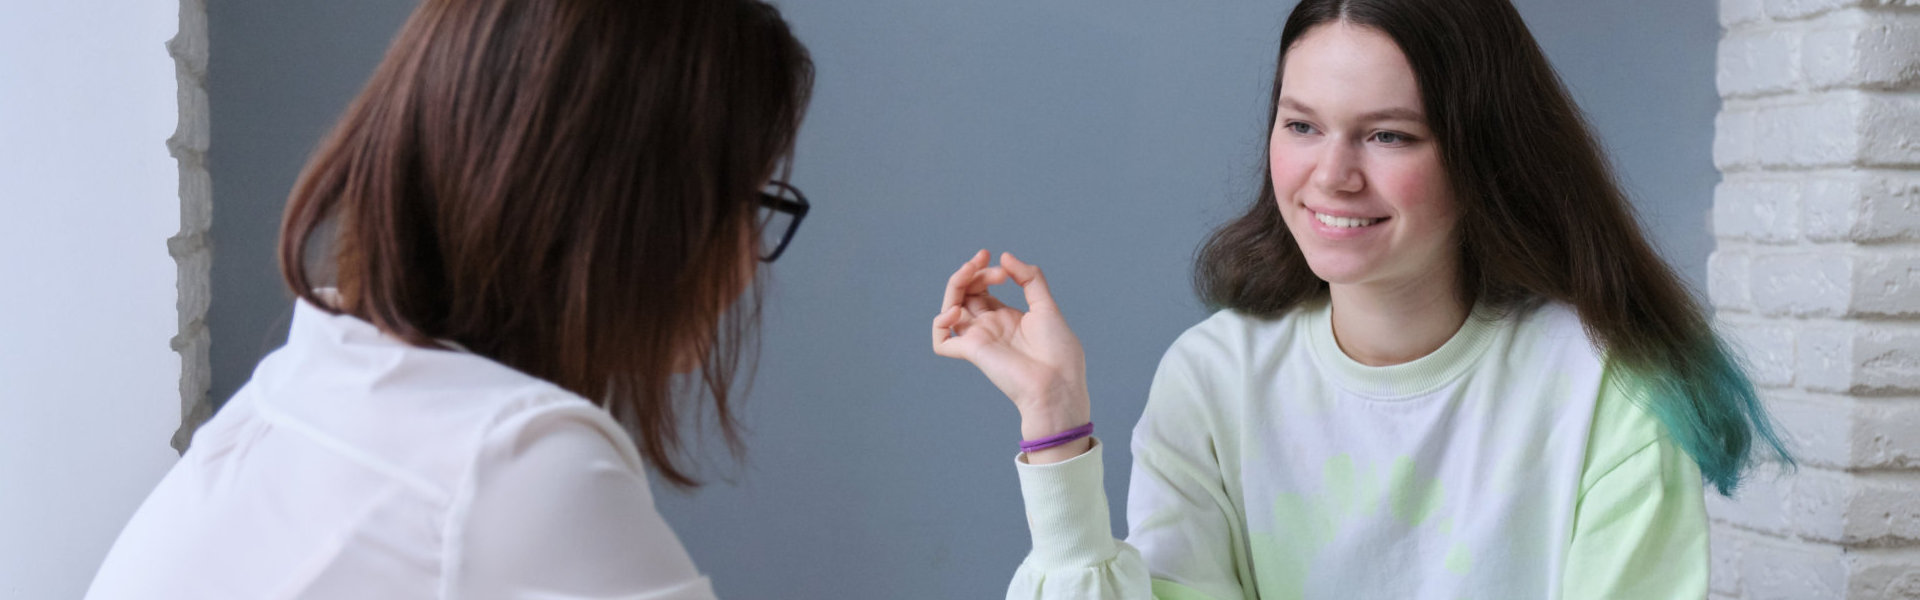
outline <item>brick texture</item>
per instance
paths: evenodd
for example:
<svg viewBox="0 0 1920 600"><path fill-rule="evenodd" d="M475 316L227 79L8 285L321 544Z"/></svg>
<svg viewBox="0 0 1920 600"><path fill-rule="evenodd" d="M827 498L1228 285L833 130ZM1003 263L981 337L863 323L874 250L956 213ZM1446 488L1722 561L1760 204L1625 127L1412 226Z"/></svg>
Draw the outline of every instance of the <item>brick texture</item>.
<svg viewBox="0 0 1920 600"><path fill-rule="evenodd" d="M170 443L175 449L184 452L195 429L211 415L209 392L211 382L210 337L205 320L210 300L211 253L207 242L212 215L210 174L205 163L210 140L210 111L205 83L209 52L205 0L180 0L180 29L166 47L175 60L178 85L179 125L166 144L179 164L179 196L181 204L181 230L168 241L168 250L178 264L178 330L170 345L181 355L182 372L179 385L183 422Z"/></svg>
<svg viewBox="0 0 1920 600"><path fill-rule="evenodd" d="M1920 0L1722 0L1717 82L1723 101L1714 139L1714 160L1724 178L1715 191L1712 221L1717 246L1708 264L1708 290L1723 336L1743 352L1765 400L1801 461L1797 472L1769 467L1754 475L1734 499L1708 496L1713 520L1711 598L1724 600L1793 599L1920 599L1920 9Z"/></svg>

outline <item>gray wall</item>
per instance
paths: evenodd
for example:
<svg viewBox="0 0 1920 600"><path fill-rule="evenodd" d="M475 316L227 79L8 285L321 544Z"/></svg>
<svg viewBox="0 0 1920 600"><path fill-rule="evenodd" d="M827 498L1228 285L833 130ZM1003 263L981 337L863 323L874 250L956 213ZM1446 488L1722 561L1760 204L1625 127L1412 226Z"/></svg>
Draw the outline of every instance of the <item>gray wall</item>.
<svg viewBox="0 0 1920 600"><path fill-rule="evenodd" d="M211 332L212 402L222 405L249 377L260 356L284 343L293 300L280 281L275 252L284 201L307 158L362 86L414 3L402 0L214 0L208 3L209 50L208 87L212 139L207 158L214 189L212 296L206 321Z"/></svg>
<svg viewBox="0 0 1920 600"><path fill-rule="evenodd" d="M1087 349L1096 420L1107 440L1126 441L1160 352L1180 331L1205 316L1188 287L1188 259L1208 228L1235 213L1257 186L1265 95L1280 24L1290 4L994 0L960 3L788 0L784 9L819 64L815 101L802 137L794 180L817 204L788 254L774 267L758 378L746 406L751 452L743 467L711 460L713 484L690 496L659 487L659 504L723 597L974 598L998 596L1028 545L1012 465L1018 420L1010 404L968 365L932 356L925 337L946 275L976 248L1010 249L1043 266ZM287 310L272 269L271 246L281 201L304 157L366 76L405 11L398 1L215 2L212 11L216 243L214 325L215 393L222 399L245 380L254 359L283 335ZM1556 2L1521 0L1521 10L1604 137L1655 240L1690 279L1701 282L1710 241L1705 219L1716 174L1711 164L1716 18L1712 1ZM1129 459L1118 442L1107 456L1109 494L1123 507Z"/></svg>

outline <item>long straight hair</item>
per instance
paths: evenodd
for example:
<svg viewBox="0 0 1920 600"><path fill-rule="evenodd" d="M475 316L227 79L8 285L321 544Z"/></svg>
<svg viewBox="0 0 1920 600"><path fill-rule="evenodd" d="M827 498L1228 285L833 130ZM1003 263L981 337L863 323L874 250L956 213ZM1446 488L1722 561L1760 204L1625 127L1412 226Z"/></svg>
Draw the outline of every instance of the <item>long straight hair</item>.
<svg viewBox="0 0 1920 600"><path fill-rule="evenodd" d="M633 431L640 452L665 479L682 487L698 485L683 467L675 367L698 360L698 383L734 455L742 448L728 390L759 311L753 264L758 191L790 155L812 84L812 61L774 8L757 0L426 0L409 19L369 82L306 167L289 198L277 257L291 292L326 311L352 314L413 345L440 349L450 342L595 401ZM315 269L333 269L342 301L336 306L317 295ZM330 265L308 265L305 260L317 235L331 245L312 250Z"/></svg>
<svg viewBox="0 0 1920 600"><path fill-rule="evenodd" d="M1714 332L1704 308L1646 240L1597 140L1515 9L1507 0L1302 0L1285 21L1275 70L1267 132L1273 132L1287 53L1308 30L1337 21L1373 28L1392 38L1411 64L1458 212L1459 288L1468 300L1504 312L1551 300L1571 304L1609 361L1719 491L1729 496L1750 464L1756 437L1787 465L1792 463L1740 363ZM1244 214L1214 231L1196 258L1195 287L1207 304L1271 318L1327 293L1327 284L1313 273L1279 214L1269 166L1262 169L1262 189Z"/></svg>

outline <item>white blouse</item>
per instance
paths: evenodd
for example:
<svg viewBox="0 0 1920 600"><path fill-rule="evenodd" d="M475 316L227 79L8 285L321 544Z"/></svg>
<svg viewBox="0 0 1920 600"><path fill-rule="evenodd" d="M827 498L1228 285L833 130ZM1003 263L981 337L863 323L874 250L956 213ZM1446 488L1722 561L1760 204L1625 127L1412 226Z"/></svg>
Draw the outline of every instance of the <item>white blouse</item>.
<svg viewBox="0 0 1920 600"><path fill-rule="evenodd" d="M331 315L303 302L297 304L287 344L264 359L249 382L194 437L192 445L126 526L94 580L87 598L276 599L312 598L575 599L689 600L714 598L712 589L653 505L644 465L627 433L605 411L575 394L475 354L413 347L352 316Z"/></svg>

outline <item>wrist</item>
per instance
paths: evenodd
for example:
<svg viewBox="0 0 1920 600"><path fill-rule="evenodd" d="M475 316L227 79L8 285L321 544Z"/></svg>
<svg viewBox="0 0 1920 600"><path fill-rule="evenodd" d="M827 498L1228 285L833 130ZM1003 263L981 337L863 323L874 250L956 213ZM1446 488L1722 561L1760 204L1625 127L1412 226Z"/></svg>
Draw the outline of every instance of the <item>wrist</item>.
<svg viewBox="0 0 1920 600"><path fill-rule="evenodd" d="M1090 411L1084 408L1063 408L1050 410L1022 411L1021 436L1023 440L1033 440L1047 437L1090 423Z"/></svg>
<svg viewBox="0 0 1920 600"><path fill-rule="evenodd" d="M1041 438L1087 424L1091 420L1090 402L1084 385L1056 385L1033 397L1015 401L1020 412L1022 438L1028 440Z"/></svg>

